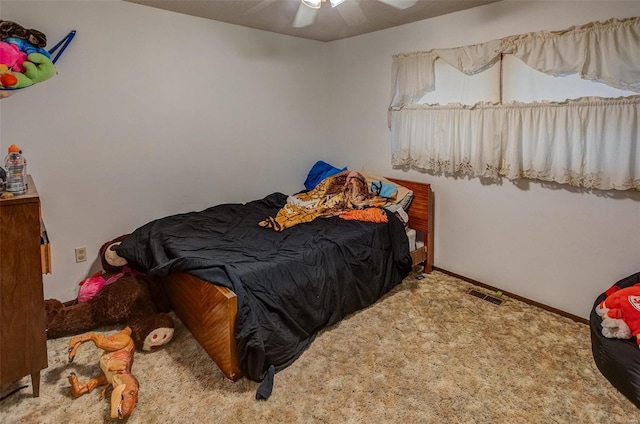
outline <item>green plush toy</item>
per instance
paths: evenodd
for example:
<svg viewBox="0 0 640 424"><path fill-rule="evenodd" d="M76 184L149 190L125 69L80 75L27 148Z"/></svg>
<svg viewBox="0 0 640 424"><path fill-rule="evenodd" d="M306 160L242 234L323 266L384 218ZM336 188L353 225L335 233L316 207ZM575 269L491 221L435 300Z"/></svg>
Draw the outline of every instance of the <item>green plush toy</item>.
<svg viewBox="0 0 640 424"><path fill-rule="evenodd" d="M11 88L23 88L47 80L56 74L56 68L52 61L44 55L40 53L32 53L27 56L27 60L22 65L25 69L24 73L16 72L11 73L18 79L18 83Z"/></svg>
<svg viewBox="0 0 640 424"><path fill-rule="evenodd" d="M30 86L34 84L32 80L22 73L18 72L12 72L12 74L16 77L18 82L14 85L10 87L12 88L22 88Z"/></svg>

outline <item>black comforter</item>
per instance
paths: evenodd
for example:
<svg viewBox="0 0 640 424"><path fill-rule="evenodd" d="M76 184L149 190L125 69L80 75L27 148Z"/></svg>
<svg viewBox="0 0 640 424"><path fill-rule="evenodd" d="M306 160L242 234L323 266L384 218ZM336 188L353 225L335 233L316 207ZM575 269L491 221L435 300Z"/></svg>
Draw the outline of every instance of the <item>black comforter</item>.
<svg viewBox="0 0 640 424"><path fill-rule="evenodd" d="M125 239L116 251L133 265L151 274L161 276L174 272L185 271L202 279L230 288L237 295L238 311L235 334L240 367L246 376L260 382L267 376L269 369L277 371L291 364L309 345L319 330L337 322L348 314L370 305L396 285L409 273L411 262L406 234L400 221L389 212L389 224L348 221L336 217L316 220L278 232L258 226L258 222L275 214L286 203L286 195L275 193L262 199L244 204L222 204L202 211L165 217L142 226Z"/></svg>

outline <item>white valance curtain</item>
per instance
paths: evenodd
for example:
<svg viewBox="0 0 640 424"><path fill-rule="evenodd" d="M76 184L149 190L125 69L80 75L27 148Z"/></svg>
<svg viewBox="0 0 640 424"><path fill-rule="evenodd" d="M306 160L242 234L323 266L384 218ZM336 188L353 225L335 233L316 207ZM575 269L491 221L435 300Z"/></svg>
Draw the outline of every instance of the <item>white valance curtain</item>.
<svg viewBox="0 0 640 424"><path fill-rule="evenodd" d="M459 105L417 105L420 98L435 87L434 61L439 58L469 76L494 65L503 54L512 54L531 67L550 75L579 74L582 78L601 82L614 87L640 93L640 17L621 20L615 19L570 28L563 31L530 33L470 46L397 55L393 56L391 110L392 164L396 166L412 166L437 172L465 174L484 177L533 178L601 189L640 190L640 160L638 134L640 121L639 96L616 99L586 98L559 102Z"/></svg>

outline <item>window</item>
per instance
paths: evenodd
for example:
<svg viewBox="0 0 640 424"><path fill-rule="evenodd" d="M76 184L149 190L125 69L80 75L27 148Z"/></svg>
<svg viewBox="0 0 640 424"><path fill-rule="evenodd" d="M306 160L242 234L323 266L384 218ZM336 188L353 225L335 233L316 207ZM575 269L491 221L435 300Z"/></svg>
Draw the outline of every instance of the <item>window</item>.
<svg viewBox="0 0 640 424"><path fill-rule="evenodd" d="M640 45L640 17L589 24L562 31L531 33L464 47L396 55L393 62L393 82L390 110L392 165L403 167L409 166L447 174L457 173L494 178L530 178L601 189L640 190L640 157L637 153L638 141L640 90L640 58L636 53Z"/></svg>

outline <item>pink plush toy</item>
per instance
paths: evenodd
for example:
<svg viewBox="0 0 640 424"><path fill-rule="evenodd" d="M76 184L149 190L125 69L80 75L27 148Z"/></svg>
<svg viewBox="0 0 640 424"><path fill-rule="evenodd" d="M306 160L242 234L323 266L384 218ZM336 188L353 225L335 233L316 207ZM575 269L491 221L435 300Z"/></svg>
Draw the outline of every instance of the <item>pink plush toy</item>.
<svg viewBox="0 0 640 424"><path fill-rule="evenodd" d="M81 303L89 301L104 287L113 283L123 277L129 275L133 276L140 273L126 266L124 266L121 272L113 275L99 272L88 278L80 282L80 286L77 300Z"/></svg>
<svg viewBox="0 0 640 424"><path fill-rule="evenodd" d="M24 70L23 65L22 67L23 62L27 60L27 56L25 52L20 51L16 45L0 41L0 64L4 64L10 69L17 72L23 72Z"/></svg>
<svg viewBox="0 0 640 424"><path fill-rule="evenodd" d="M598 305L595 310L598 315L602 317L602 334L608 338L613 338L626 339L634 337L640 348L640 283L633 286L621 289L616 286L611 287L606 293L608 297Z"/></svg>

